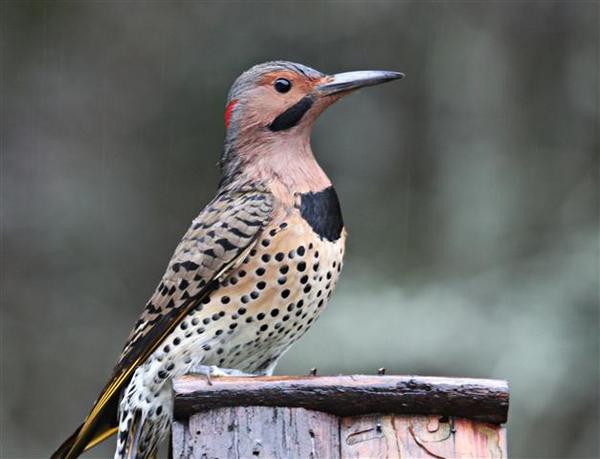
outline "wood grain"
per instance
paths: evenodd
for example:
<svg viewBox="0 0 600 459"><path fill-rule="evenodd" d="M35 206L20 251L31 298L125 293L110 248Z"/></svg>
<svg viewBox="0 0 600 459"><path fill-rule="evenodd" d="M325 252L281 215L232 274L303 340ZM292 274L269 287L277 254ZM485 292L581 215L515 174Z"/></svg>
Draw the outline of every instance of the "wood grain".
<svg viewBox="0 0 600 459"><path fill-rule="evenodd" d="M497 459L506 457L506 434L503 426L478 422L467 419L459 419L434 416L366 416L342 418L340 426L340 453L337 457L348 459L368 458L373 459L383 458L390 459L410 458L415 459L448 458L484 458Z"/></svg>
<svg viewBox="0 0 600 459"><path fill-rule="evenodd" d="M339 458L339 418L329 414L297 408L259 407L237 407L233 408L221 408L191 416L187 421L175 423L173 427L173 459L242 458L266 458L271 459L304 458Z"/></svg>
<svg viewBox="0 0 600 459"><path fill-rule="evenodd" d="M293 407L324 412L343 417L377 413L423 415L439 415L466 418L488 423L504 423L507 419L509 400L508 384L504 381L480 379L403 376L373 376L356 375L350 376L226 377L213 378L213 385L208 385L204 377L187 376L174 381L175 401L174 414L176 419L185 419L199 412L226 407L260 406L277 407Z"/></svg>
<svg viewBox="0 0 600 459"><path fill-rule="evenodd" d="M430 416L369 415L340 418L329 414L297 408L257 407L234 407L216 409L194 415L187 420L175 422L173 428L173 459L250 458L281 459L287 458L368 459L400 459L463 458L492 459L507 458L505 426L461 418Z"/></svg>

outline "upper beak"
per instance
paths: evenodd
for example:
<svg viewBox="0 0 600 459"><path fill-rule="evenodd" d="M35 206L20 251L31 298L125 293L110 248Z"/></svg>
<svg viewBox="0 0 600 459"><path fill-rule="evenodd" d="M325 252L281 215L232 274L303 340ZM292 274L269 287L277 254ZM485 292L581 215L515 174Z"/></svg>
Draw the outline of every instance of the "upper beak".
<svg viewBox="0 0 600 459"><path fill-rule="evenodd" d="M354 90L363 87L376 85L397 79L401 79L405 76L402 72L386 71L370 70L372 71L358 71L335 74L329 77L327 81L317 86L317 92L323 95L330 95L342 92Z"/></svg>

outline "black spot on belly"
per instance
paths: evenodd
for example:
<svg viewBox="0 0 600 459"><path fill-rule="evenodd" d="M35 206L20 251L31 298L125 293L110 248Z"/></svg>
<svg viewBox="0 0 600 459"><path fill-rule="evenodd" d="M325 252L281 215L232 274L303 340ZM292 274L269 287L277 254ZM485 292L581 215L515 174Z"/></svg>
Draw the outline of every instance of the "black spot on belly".
<svg viewBox="0 0 600 459"><path fill-rule="evenodd" d="M339 239L343 228L343 221L339 201L333 185L319 192L314 193L310 192L301 194L300 209L301 215L311 227L315 233L321 237L333 242Z"/></svg>

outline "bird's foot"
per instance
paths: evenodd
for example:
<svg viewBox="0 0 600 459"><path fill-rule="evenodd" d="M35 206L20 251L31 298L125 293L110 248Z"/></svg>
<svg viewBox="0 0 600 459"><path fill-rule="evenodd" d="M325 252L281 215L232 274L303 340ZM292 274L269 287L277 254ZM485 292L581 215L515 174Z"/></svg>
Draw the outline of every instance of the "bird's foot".
<svg viewBox="0 0 600 459"><path fill-rule="evenodd" d="M212 385L212 376L227 376L244 377L257 376L253 374L246 373L236 369L222 368L215 365L198 365L192 369L192 373L202 375L206 377L208 385Z"/></svg>

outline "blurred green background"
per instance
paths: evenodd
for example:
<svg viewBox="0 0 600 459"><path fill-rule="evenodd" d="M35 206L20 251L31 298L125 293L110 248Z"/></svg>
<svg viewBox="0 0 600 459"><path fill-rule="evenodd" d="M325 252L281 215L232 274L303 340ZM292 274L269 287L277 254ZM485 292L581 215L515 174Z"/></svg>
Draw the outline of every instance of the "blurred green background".
<svg viewBox="0 0 600 459"><path fill-rule="evenodd" d="M223 114L226 92L236 76L251 65L276 58L297 61L329 73L366 69L392 69L408 73L403 81L359 92L329 109L315 127L313 149L338 189L350 234L345 271L329 309L308 334L282 360L277 373L306 373L313 365L323 374L373 372L384 365L389 373L507 378L512 388L508 445L513 458L554 457L599 457L598 150L599 4L595 2L371 2L300 3L184 2L6 2L1 2L2 299L1 457L45 457L82 421L116 360L127 335L188 224L215 192L224 131ZM87 455L104 458L112 454L112 443Z"/></svg>

